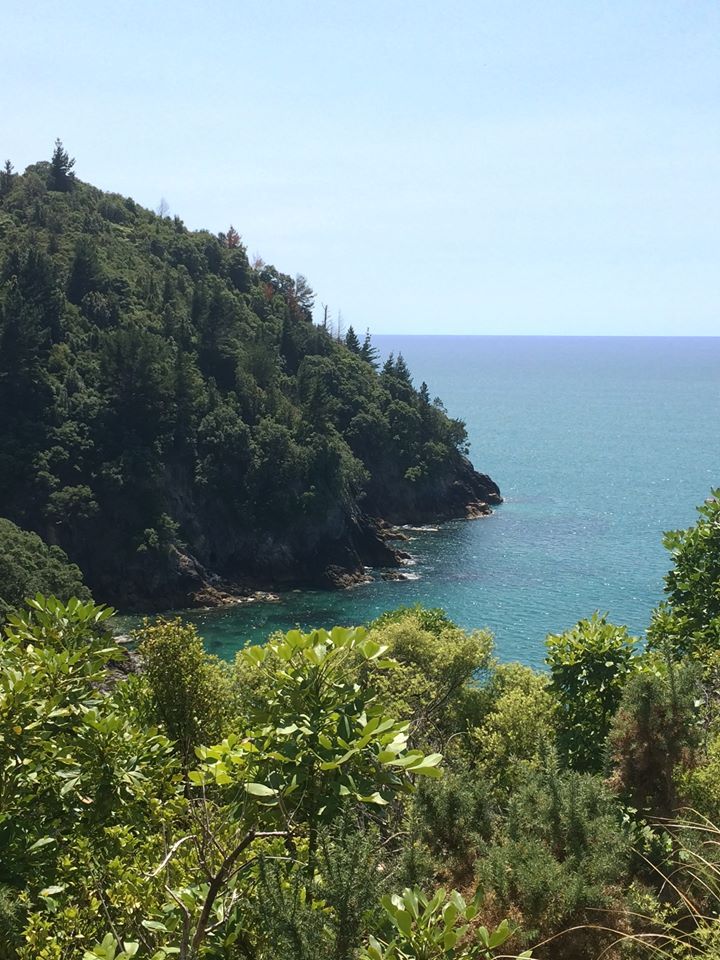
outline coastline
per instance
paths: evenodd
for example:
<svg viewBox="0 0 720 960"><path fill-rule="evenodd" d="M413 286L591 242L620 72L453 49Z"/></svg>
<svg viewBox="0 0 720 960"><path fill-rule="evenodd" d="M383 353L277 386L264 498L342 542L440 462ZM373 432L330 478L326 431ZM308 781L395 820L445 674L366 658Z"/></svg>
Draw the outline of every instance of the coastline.
<svg viewBox="0 0 720 960"><path fill-rule="evenodd" d="M178 564L198 577L196 589L178 598L178 602L163 604L141 602L135 605L123 605L121 616L152 616L170 612L200 612L260 604L277 604L282 602L282 593L319 590L331 593L341 592L378 581L417 581L418 575L403 569L415 565L416 557L400 546L414 541L413 533L437 532L448 522L476 521L491 516L494 512L493 508L504 501L498 493L498 500L492 504L475 499L467 504L463 515L445 515L435 521L425 520L421 523L394 524L384 519L363 517L362 521L382 545L382 552L376 549L375 556L385 561L347 568L329 566L319 580L304 577L261 580L256 578L226 578L206 570L191 556L178 553Z"/></svg>

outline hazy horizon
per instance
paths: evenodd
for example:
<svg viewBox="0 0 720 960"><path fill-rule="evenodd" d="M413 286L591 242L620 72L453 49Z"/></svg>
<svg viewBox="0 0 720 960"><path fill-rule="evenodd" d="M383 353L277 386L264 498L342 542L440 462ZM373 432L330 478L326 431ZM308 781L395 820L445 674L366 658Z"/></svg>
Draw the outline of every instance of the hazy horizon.
<svg viewBox="0 0 720 960"><path fill-rule="evenodd" d="M319 0L191 4L186 0L108 5L79 0L69 5L9 0L3 6L0 67L5 95L0 162L8 157L18 169L50 156L55 136L63 138L80 178L156 209L162 197L191 228L238 229L249 250L289 274L304 273L321 302L357 329L375 332L540 335L714 335L720 311L720 8L710 0L639 0L631 5L615 0L598 5L555 0L541 6L525 0L502 6L482 0L420 0L410 8L371 0L359 7Z"/></svg>
<svg viewBox="0 0 720 960"><path fill-rule="evenodd" d="M373 339L404 337L436 337L443 338L448 337L523 338L527 339L536 338L546 338L569 339L575 338L596 339L719 339L720 335L716 334L655 334L651 333L643 334L595 334L575 333L571 334L517 333L440 333L434 332L418 333L403 331L384 331L374 335Z"/></svg>

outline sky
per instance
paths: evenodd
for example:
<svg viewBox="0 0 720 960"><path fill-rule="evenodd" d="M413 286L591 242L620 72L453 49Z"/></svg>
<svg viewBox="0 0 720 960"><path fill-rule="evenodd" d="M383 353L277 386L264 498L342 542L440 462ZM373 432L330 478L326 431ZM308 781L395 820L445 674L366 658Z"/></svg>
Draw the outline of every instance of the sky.
<svg viewBox="0 0 720 960"><path fill-rule="evenodd" d="M3 0L0 21L0 160L10 158L18 169L50 155L55 137L63 138L80 178L156 209L162 197L189 227L221 231L234 224L252 256L258 255L287 274L303 273L332 316L372 333L720 335L720 4L715 0L323 0L91 0Z"/></svg>

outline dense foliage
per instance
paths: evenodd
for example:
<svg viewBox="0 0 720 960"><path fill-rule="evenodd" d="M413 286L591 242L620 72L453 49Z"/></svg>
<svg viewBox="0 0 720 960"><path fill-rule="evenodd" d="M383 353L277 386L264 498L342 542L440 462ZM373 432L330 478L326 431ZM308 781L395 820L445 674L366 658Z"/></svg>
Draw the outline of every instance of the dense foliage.
<svg viewBox="0 0 720 960"><path fill-rule="evenodd" d="M720 730L720 490L701 506L695 526L666 535L673 562L644 646L598 613L547 639L547 673L495 661L489 633L463 631L440 610L402 609L362 627L277 634L226 664L206 654L195 627L179 620L148 621L137 632L132 656L112 638L112 609L94 604L58 543L92 572L92 584L120 594L159 598L206 580L197 558L223 573L289 574L298 560L319 557L317 570L347 569L384 545L361 520L360 505L391 518L438 509L437 496L461 476L461 501L479 490L463 457L464 428L417 390L401 357L377 370L372 344L349 331L343 344L312 321L310 288L261 263L250 265L236 231L214 237L85 185L75 177L74 161L58 140L51 160L17 176L8 164L0 176L0 498L9 520L0 520L0 921L0 960L465 960L531 953L540 960L659 957L718 960L720 953Z"/></svg>
<svg viewBox="0 0 720 960"><path fill-rule="evenodd" d="M389 358L380 371L369 336L362 343L351 328L343 338L312 320L313 293L302 276L292 278L257 260L252 265L234 228L219 235L187 229L179 218L150 212L128 198L98 190L75 177L74 162L58 140L51 160L15 174L9 164L0 177L0 503L7 518L59 545L81 566L96 594L125 603L180 603L208 583L210 570L235 579L244 575L328 584L392 555L362 521L362 513L402 521L462 513L473 498L498 495L493 483L476 475L465 458L466 434L462 422L449 418L423 387L416 391L403 358Z"/></svg>
<svg viewBox="0 0 720 960"><path fill-rule="evenodd" d="M89 593L84 585L81 572L77 566L70 563L64 552L58 546L49 546L36 534L21 529L7 519L0 518L0 624L8 613L24 604L27 599L39 592L54 595L66 600L73 596L83 599L89 598Z"/></svg>
<svg viewBox="0 0 720 960"><path fill-rule="evenodd" d="M702 658L676 627L660 636L661 611L652 621L652 645L643 651L619 628L597 615L548 640L549 674L494 661L489 634L463 632L439 610L405 609L386 614L365 628L278 634L226 664L206 655L194 627L175 619L146 622L136 636L144 670L125 677L117 667L126 655L108 634L112 611L89 602L37 598L9 619L0 648L0 952L1 960L138 959L277 960L464 960L531 953L540 960L660 957L718 960L720 894L720 848L711 819L719 816L720 698L706 638L715 613L706 601L688 625L689 639L703 634ZM696 527L678 536L668 588L673 615L677 574L689 564L708 571L717 561L714 537L695 535L716 511L707 504Z"/></svg>

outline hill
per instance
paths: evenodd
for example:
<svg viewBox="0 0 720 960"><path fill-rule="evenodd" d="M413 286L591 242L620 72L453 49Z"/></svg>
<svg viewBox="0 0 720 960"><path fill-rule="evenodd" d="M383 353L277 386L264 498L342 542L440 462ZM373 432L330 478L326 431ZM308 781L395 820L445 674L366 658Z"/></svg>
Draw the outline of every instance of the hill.
<svg viewBox="0 0 720 960"><path fill-rule="evenodd" d="M342 342L312 320L313 293L303 276L293 278L260 261L251 264L237 232L189 231L180 219L153 213L128 198L102 191L76 178L70 157L58 141L51 161L33 164L20 176L7 163L0 185L0 513L63 549L81 569L95 596L130 608L147 608L213 601L222 589L242 590L251 585L343 585L364 577L364 565L397 565L398 559L381 522L410 523L476 514L501 500L497 486L470 466L464 424L447 416L440 401L431 402L426 386L416 389L402 357L389 359L380 370L369 335L362 343L350 329Z"/></svg>

